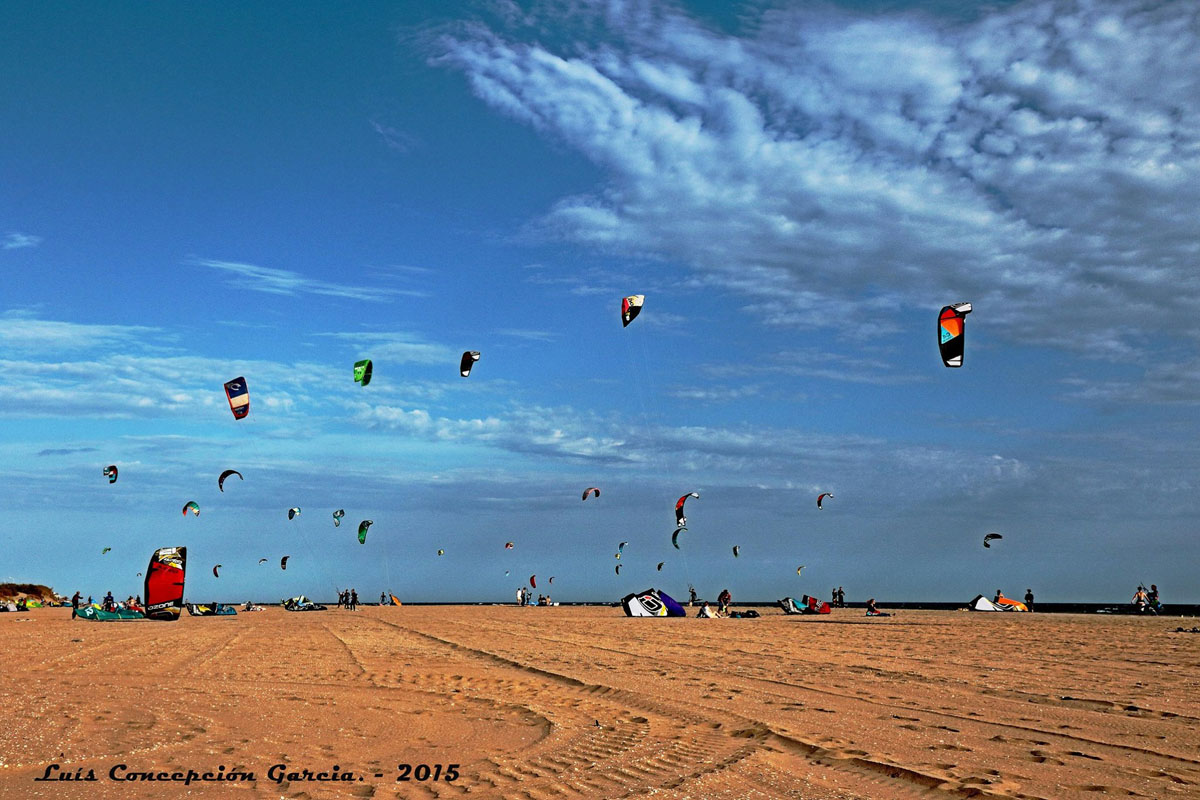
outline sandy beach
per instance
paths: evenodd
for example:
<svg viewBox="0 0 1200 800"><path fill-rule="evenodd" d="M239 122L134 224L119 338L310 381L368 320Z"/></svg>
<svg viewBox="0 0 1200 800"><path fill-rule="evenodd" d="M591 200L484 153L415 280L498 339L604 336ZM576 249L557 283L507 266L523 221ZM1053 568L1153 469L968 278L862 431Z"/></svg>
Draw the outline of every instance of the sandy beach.
<svg viewBox="0 0 1200 800"><path fill-rule="evenodd" d="M760 620L627 619L618 608L520 608L509 607L382 608L291 614L276 608L232 618L188 618L175 623L88 623L70 620L69 608L0 615L0 641L6 678L0 693L0 798L261 797L804 798L1011 797L1017 798L1200 797L1200 635L1173 632L1195 620L1064 615L1004 615L909 611L887 619L868 619L848 608L825 618L790 618L768 609ZM167 777L190 770L239 780L129 780L130 776ZM34 780L49 775L89 776L97 780ZM307 772L349 780L305 780Z"/></svg>

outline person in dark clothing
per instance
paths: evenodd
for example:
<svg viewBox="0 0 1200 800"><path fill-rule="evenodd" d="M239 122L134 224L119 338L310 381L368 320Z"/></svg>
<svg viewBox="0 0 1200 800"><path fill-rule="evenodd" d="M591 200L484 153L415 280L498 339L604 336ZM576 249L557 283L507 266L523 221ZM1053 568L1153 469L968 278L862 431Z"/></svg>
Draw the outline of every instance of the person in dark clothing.
<svg viewBox="0 0 1200 800"><path fill-rule="evenodd" d="M830 607L837 607L837 588L833 588L831 590L831 594Z"/></svg>
<svg viewBox="0 0 1200 800"><path fill-rule="evenodd" d="M81 593L77 591L73 595L71 600L72 604L72 620L78 616L78 611L81 599Z"/></svg>
<svg viewBox="0 0 1200 800"><path fill-rule="evenodd" d="M844 593L843 587L839 586L836 591L836 603L837 607L841 608L845 608Z"/></svg>
<svg viewBox="0 0 1200 800"><path fill-rule="evenodd" d="M1032 592L1031 588L1027 588L1024 598L1024 602L1029 612L1034 612L1034 595Z"/></svg>
<svg viewBox="0 0 1200 800"><path fill-rule="evenodd" d="M723 589L717 598L718 604L718 613L726 613L731 605L732 599L731 595L728 589Z"/></svg>
<svg viewBox="0 0 1200 800"><path fill-rule="evenodd" d="M350 591L350 602L349 607L351 611L355 610L358 603L358 596L356 590L352 589Z"/></svg>

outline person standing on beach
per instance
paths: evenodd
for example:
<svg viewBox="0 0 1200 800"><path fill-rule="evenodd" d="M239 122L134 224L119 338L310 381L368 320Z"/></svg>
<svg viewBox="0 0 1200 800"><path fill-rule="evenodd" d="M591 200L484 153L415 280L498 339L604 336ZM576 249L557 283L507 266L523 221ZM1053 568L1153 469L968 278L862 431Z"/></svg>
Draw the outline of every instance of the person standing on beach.
<svg viewBox="0 0 1200 800"><path fill-rule="evenodd" d="M381 592L380 599L380 606L386 605L386 594L383 592Z"/></svg>
<svg viewBox="0 0 1200 800"><path fill-rule="evenodd" d="M1156 584L1151 584L1150 589L1147 595L1147 598L1150 608L1156 611L1160 610L1159 593Z"/></svg>
<svg viewBox="0 0 1200 800"><path fill-rule="evenodd" d="M725 613L728 611L732 601L731 595L728 589L723 589L721 593L718 596L718 613Z"/></svg>
<svg viewBox="0 0 1200 800"><path fill-rule="evenodd" d="M78 616L78 610L81 598L81 592L76 591L72 597L71 601L72 605L72 620Z"/></svg>
<svg viewBox="0 0 1200 800"><path fill-rule="evenodd" d="M839 586L836 591L836 603L837 607L841 608L845 608L844 596L844 592L843 587Z"/></svg>
<svg viewBox="0 0 1200 800"><path fill-rule="evenodd" d="M837 589L833 588L831 591L831 595L830 606L835 608L837 605Z"/></svg>
<svg viewBox="0 0 1200 800"><path fill-rule="evenodd" d="M350 610L352 611L356 610L356 607L358 603L358 598L357 593L355 589L350 589Z"/></svg>
<svg viewBox="0 0 1200 800"><path fill-rule="evenodd" d="M1032 592L1031 588L1028 588L1024 597L1024 602L1029 612L1034 612L1034 595Z"/></svg>

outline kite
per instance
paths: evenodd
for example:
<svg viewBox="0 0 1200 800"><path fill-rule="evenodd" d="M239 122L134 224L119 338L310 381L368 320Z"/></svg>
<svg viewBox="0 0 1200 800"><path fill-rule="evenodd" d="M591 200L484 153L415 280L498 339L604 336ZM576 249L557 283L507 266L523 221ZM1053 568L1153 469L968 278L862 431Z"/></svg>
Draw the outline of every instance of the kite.
<svg viewBox="0 0 1200 800"><path fill-rule="evenodd" d="M623 298L622 303L622 319L623 327L627 327L639 314L642 308L644 301L644 295L631 295Z"/></svg>
<svg viewBox="0 0 1200 800"><path fill-rule="evenodd" d="M215 564L212 570L214 577L219 578L218 569L222 567L222 564Z"/></svg>
<svg viewBox="0 0 1200 800"><path fill-rule="evenodd" d="M288 510L288 519L291 520L302 513L300 507L293 507Z"/></svg>
<svg viewBox="0 0 1200 800"><path fill-rule="evenodd" d="M507 570L505 572L505 576L509 576L510 572L511 571Z"/></svg>
<svg viewBox="0 0 1200 800"><path fill-rule="evenodd" d="M590 487L585 489L582 495L582 500L586 501L590 493L593 496L598 498L600 494L600 489L596 487Z"/></svg>
<svg viewBox="0 0 1200 800"><path fill-rule="evenodd" d="M373 520L364 520L360 522L358 530L358 539L361 544L365 544L368 529L373 524Z"/></svg>
<svg viewBox="0 0 1200 800"><path fill-rule="evenodd" d="M173 621L179 618L183 605L186 563L186 547L158 548L151 557L144 581L145 616L150 619Z"/></svg>
<svg viewBox="0 0 1200 800"><path fill-rule="evenodd" d="M615 568L615 574L619 576L621 567L622 566L618 564Z"/></svg>
<svg viewBox="0 0 1200 800"><path fill-rule="evenodd" d="M1004 537L997 533L989 533L984 536L983 545L986 549L991 547L990 541L994 540L1000 540Z"/></svg>
<svg viewBox="0 0 1200 800"><path fill-rule="evenodd" d="M480 359L480 351L465 351L462 356L460 363L460 375L465 378L469 376L474 363Z"/></svg>
<svg viewBox="0 0 1200 800"><path fill-rule="evenodd" d="M137 572L137 577L140 577L144 574L140 572L138 574Z"/></svg>
<svg viewBox="0 0 1200 800"><path fill-rule="evenodd" d="M623 553L623 549L626 544L628 544L628 542L627 541L623 541L619 543L618 549L618 553Z"/></svg>
<svg viewBox="0 0 1200 800"><path fill-rule="evenodd" d="M258 562L260 564L265 563L269 560L266 558L260 558Z"/></svg>
<svg viewBox="0 0 1200 800"><path fill-rule="evenodd" d="M510 550L514 548L514 543L510 541L505 543L505 548L506 550Z"/></svg>
<svg viewBox="0 0 1200 800"><path fill-rule="evenodd" d="M102 555L107 553L111 551L112 547L104 547L102 550Z"/></svg>
<svg viewBox="0 0 1200 800"><path fill-rule="evenodd" d="M657 571L662 571L663 565L664 567L665 562L659 562L657 566Z"/></svg>
<svg viewBox="0 0 1200 800"><path fill-rule="evenodd" d="M248 414L250 409L247 383L245 377L238 377L224 384L224 388L235 420L244 419Z"/></svg>
<svg viewBox="0 0 1200 800"><path fill-rule="evenodd" d="M286 570L287 566L287 562L291 555L286 555L280 560L280 565L282 570Z"/></svg>
<svg viewBox="0 0 1200 800"><path fill-rule="evenodd" d="M549 578L549 584L553 584L554 579L554 575Z"/></svg>
<svg viewBox="0 0 1200 800"><path fill-rule="evenodd" d="M680 533L689 530L685 527L681 527L676 529L672 535L672 542L673 546L677 549L681 549L678 543L678 536Z"/></svg>
<svg viewBox="0 0 1200 800"><path fill-rule="evenodd" d="M189 510L192 511L193 515L198 516L200 512L198 504L194 501L189 501L182 507L182 515L186 517Z"/></svg>
<svg viewBox="0 0 1200 800"><path fill-rule="evenodd" d="M369 359L359 361L354 364L353 373L354 381L364 387L369 384L372 376L372 361Z"/></svg>
<svg viewBox="0 0 1200 800"><path fill-rule="evenodd" d="M109 479L109 483L111 484L116 482L118 477L118 469L116 465L109 465L103 469L103 475Z"/></svg>
<svg viewBox="0 0 1200 800"><path fill-rule="evenodd" d="M699 494L695 492L691 492L680 497L676 504L675 511L677 527L682 528L686 527L686 518L684 515L684 507L685 501L689 498L700 498Z"/></svg>
<svg viewBox="0 0 1200 800"><path fill-rule="evenodd" d="M968 303L957 303L952 305L943 307L940 312L938 321L939 349L941 357L945 366L953 368L961 367L964 353L965 331L965 316L972 312L972 305Z"/></svg>
<svg viewBox="0 0 1200 800"><path fill-rule="evenodd" d="M440 549L437 551L437 555L439 556L443 556L445 551L443 550L445 549Z"/></svg>
<svg viewBox="0 0 1200 800"><path fill-rule="evenodd" d="M822 502L825 497L833 498L835 496L831 493L826 492L818 495L817 502L817 508L822 511L823 507Z"/></svg>
<svg viewBox="0 0 1200 800"><path fill-rule="evenodd" d="M536 574L534 574L530 576L529 581L532 588L536 588Z"/></svg>
<svg viewBox="0 0 1200 800"><path fill-rule="evenodd" d="M734 545L732 549L733 554L735 558L739 557L740 550L740 546L739 546Z"/></svg>
<svg viewBox="0 0 1200 800"><path fill-rule="evenodd" d="M801 574L801 572L804 567L804 565L799 565L796 570L796 573L799 577Z"/></svg>
<svg viewBox="0 0 1200 800"><path fill-rule="evenodd" d="M335 527L339 527L341 519L345 516L345 512L343 509L339 509L332 513Z"/></svg>
<svg viewBox="0 0 1200 800"><path fill-rule="evenodd" d="M614 558L618 559L618 561L621 557L621 553L619 552L618 552L614 554Z"/></svg>
<svg viewBox="0 0 1200 800"><path fill-rule="evenodd" d="M227 469L220 474L218 481L219 490L223 493L223 484L226 478L227 478L231 475L237 475L241 481L244 479L240 472L232 469Z"/></svg>

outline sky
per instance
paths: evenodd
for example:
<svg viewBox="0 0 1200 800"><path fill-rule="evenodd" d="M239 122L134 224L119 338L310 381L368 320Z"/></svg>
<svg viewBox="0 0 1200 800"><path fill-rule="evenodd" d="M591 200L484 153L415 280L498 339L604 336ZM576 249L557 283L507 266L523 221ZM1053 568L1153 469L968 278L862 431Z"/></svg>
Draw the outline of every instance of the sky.
<svg viewBox="0 0 1200 800"><path fill-rule="evenodd" d="M1139 583L1157 583L1165 602L1198 602L1200 318L1200 5L1122 0L991 2L703 3L505 1L449 4L5 4L0 32L0 503L0 579L46 583L63 593L135 595L154 548L187 545L189 601L392 593L407 601L508 601L531 574L556 601L611 601L646 587L763 601L845 587L847 599L957 601L1032 588L1040 601L1126 602ZM970 301L962 369L943 367L935 335L940 307ZM250 416L234 420L222 386L242 375L250 387ZM675 499L693 490L680 548L671 547ZM621 297L645 294L642 315L622 328ZM370 386L354 384L351 367L364 357L375 364ZM462 351L482 353L468 379L457 372ZM364 545L355 536L361 519L374 520Z"/></svg>

